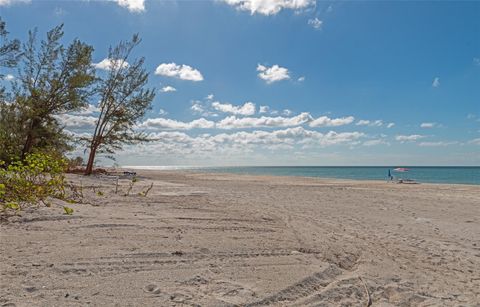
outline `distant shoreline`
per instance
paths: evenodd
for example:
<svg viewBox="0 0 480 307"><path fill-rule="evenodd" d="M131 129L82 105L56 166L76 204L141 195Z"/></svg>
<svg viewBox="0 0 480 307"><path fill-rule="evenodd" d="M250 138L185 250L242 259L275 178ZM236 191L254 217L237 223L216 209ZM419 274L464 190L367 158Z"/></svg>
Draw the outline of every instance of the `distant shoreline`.
<svg viewBox="0 0 480 307"><path fill-rule="evenodd" d="M224 173L228 174L245 175L297 177L316 178L328 180L334 179L343 180L354 180L384 182L388 181L387 172L390 169L393 176L398 179L415 179L418 183L441 184L480 185L480 167L455 167L451 166L447 167L414 167L406 166L412 171L405 173L398 173L391 171L396 167L390 166L383 167L379 166L370 167L366 166L340 167L306 166L246 166L224 167L204 167L182 166L124 166L120 169L133 170L160 171L185 171L190 172L219 174Z"/></svg>

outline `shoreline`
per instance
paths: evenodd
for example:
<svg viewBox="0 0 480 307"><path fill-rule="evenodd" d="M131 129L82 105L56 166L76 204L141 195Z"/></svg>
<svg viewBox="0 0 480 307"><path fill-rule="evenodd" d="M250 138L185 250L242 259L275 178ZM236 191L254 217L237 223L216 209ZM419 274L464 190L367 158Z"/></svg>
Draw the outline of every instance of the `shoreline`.
<svg viewBox="0 0 480 307"><path fill-rule="evenodd" d="M210 176L223 174L228 175L240 176L261 177L272 177L276 178L278 177L286 179L291 178L295 178L314 179L316 180L327 181L354 182L366 182L377 183L400 184L394 181L385 180L365 179L355 179L332 177L302 176L304 175L286 175L264 174L234 173L236 172L208 172L206 168L204 172L204 170L199 168L200 169L152 169L152 170L140 168L118 167L120 168L112 168L113 171L117 170L145 172L158 172L173 173L177 172L182 173L182 172L189 173L210 175ZM403 183L402 185L447 185L454 185L475 187L480 188L480 184L464 183L457 183L435 182L418 182L415 184L409 184Z"/></svg>
<svg viewBox="0 0 480 307"><path fill-rule="evenodd" d="M424 184L410 186L373 181L320 179L307 177L260 176L172 171L138 171L138 179L128 197L124 196L132 180L119 179L119 193L115 194L115 184L112 180L68 174L68 180L82 182L85 204L54 203L51 208L41 207L23 213L9 223L1 224L0 269L2 284L0 288L0 304L30 305L113 305L174 306L190 305L213 306L265 306L365 305L370 295L374 306L475 305L480 299L480 192L477 186ZM72 216L64 215L62 208L65 204L75 210ZM153 188L146 198L140 194L153 183Z"/></svg>

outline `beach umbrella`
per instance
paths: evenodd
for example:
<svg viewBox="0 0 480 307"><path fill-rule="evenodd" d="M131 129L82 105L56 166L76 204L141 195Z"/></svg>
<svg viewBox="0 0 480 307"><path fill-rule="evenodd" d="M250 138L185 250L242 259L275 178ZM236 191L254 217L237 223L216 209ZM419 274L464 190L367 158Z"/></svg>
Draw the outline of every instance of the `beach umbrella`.
<svg viewBox="0 0 480 307"><path fill-rule="evenodd" d="M395 168L393 171L395 172L404 174L408 172L410 170L407 168L403 168L399 167L401 168ZM399 175L397 176L401 179L405 179L405 175Z"/></svg>

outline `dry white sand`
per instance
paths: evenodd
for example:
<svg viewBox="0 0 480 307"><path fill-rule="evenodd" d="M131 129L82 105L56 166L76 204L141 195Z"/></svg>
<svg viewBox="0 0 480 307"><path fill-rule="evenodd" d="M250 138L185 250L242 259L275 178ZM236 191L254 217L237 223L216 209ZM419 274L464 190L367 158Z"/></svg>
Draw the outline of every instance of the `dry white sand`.
<svg viewBox="0 0 480 307"><path fill-rule="evenodd" d="M87 204L68 205L76 210L72 216L63 215L62 204L27 212L1 225L0 306L237 306L367 306L370 296L373 306L480 306L480 187L464 185L401 185L381 182L353 181L219 174L199 174L184 172L143 171L141 180L135 184L130 196L122 196L128 185L128 180L122 180L119 193L115 194L113 181L71 175L71 180L82 181ZM147 197L137 195L153 182L154 186ZM93 193L93 186L105 194L100 196Z"/></svg>

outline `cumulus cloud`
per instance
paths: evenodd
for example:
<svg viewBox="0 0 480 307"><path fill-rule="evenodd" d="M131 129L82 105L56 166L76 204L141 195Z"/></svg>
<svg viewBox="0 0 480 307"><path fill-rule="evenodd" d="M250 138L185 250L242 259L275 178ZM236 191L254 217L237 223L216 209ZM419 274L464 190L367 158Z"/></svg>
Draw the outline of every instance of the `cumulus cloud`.
<svg viewBox="0 0 480 307"><path fill-rule="evenodd" d="M7 74L2 78L7 81L11 81L15 79L15 78L14 76L10 74Z"/></svg>
<svg viewBox="0 0 480 307"><path fill-rule="evenodd" d="M284 109L282 112L283 115L288 116L292 115L293 113L294 112L288 109Z"/></svg>
<svg viewBox="0 0 480 307"><path fill-rule="evenodd" d="M232 116L226 118L217 123L217 128L224 129L254 128L263 127L283 127L296 126L304 124L312 120L312 118L309 113L305 112L293 117L268 117L264 116L257 118L249 117L239 118Z"/></svg>
<svg viewBox="0 0 480 307"><path fill-rule="evenodd" d="M395 123L392 122L387 124L387 128L391 128L396 125L395 124Z"/></svg>
<svg viewBox="0 0 480 307"><path fill-rule="evenodd" d="M212 94L210 94L205 97L207 100L213 100L214 99L214 95Z"/></svg>
<svg viewBox="0 0 480 307"><path fill-rule="evenodd" d="M310 128L311 127L330 127L346 125L351 123L355 120L353 116L344 117L340 118L335 118L333 119L326 116L322 116L318 118L313 120L309 123Z"/></svg>
<svg viewBox="0 0 480 307"><path fill-rule="evenodd" d="M169 113L163 109L159 109L159 110L158 114L161 115L166 115Z"/></svg>
<svg viewBox="0 0 480 307"><path fill-rule="evenodd" d="M145 0L114 0L117 4L127 9L132 12L141 12L145 11Z"/></svg>
<svg viewBox="0 0 480 307"><path fill-rule="evenodd" d="M372 139L374 140L369 140L362 143L363 146L374 146L383 144L388 145L389 145L389 143L382 139Z"/></svg>
<svg viewBox="0 0 480 307"><path fill-rule="evenodd" d="M230 133L221 133L213 135L207 134L202 134L195 136L191 136L186 133L179 131L163 131L150 134L156 141L138 145L130 149L134 154L145 156L145 155L158 156L158 152L162 152L162 155L173 155L176 157L193 157L196 162L198 158L203 156L211 159L212 156L222 155L235 156L242 158L247 154L254 154L256 150L263 149L271 151L280 151L285 154L287 150L292 149L296 146L308 147L351 146L357 144L365 135L360 132L344 132L340 133L333 131L324 134L316 131L307 130L302 127L295 127L281 130L267 131L258 130L250 131L241 131Z"/></svg>
<svg viewBox="0 0 480 307"><path fill-rule="evenodd" d="M278 65L274 65L270 67L267 67L263 65L259 64L257 66L258 76L269 84L280 81L288 79L290 79L289 72L287 68L281 67Z"/></svg>
<svg viewBox="0 0 480 307"><path fill-rule="evenodd" d="M308 21L308 25L312 26L315 29L320 30L323 24L323 21L319 20L321 19L315 18L313 19L309 19Z"/></svg>
<svg viewBox="0 0 480 307"><path fill-rule="evenodd" d="M201 114L205 112L205 108L201 103L200 101L193 101L192 104L190 108L193 112L197 114Z"/></svg>
<svg viewBox="0 0 480 307"><path fill-rule="evenodd" d="M0 0L0 6L7 6L15 4L25 3L29 3L32 1L30 0Z"/></svg>
<svg viewBox="0 0 480 307"><path fill-rule="evenodd" d="M152 118L146 120L138 126L141 128L154 128L158 129L179 130L188 130L197 128L202 129L212 128L215 127L215 122L207 120L203 118L197 119L190 122L183 122L165 118Z"/></svg>
<svg viewBox="0 0 480 307"><path fill-rule="evenodd" d="M439 77L435 77L432 82L432 87L436 88L440 86L440 81Z"/></svg>
<svg viewBox="0 0 480 307"><path fill-rule="evenodd" d="M425 136L421 135L413 134L415 135L398 135L394 138L398 141L403 142L412 141L416 141L420 139L425 138Z"/></svg>
<svg viewBox="0 0 480 307"><path fill-rule="evenodd" d="M260 106L259 108L259 112L260 114L267 113L268 113L270 109L269 106Z"/></svg>
<svg viewBox="0 0 480 307"><path fill-rule="evenodd" d="M433 122L424 122L426 123L421 123L420 127L423 128L432 128L438 126L438 124Z"/></svg>
<svg viewBox="0 0 480 307"><path fill-rule="evenodd" d="M305 81L305 76L302 76L297 79L298 82L302 82Z"/></svg>
<svg viewBox="0 0 480 307"><path fill-rule="evenodd" d="M477 139L473 139L467 142L469 143L467 144L480 145L480 138L475 138Z"/></svg>
<svg viewBox="0 0 480 307"><path fill-rule="evenodd" d="M194 81L196 82L204 80L204 79L200 71L191 67L192 66L181 64L183 65L178 65L172 62L173 63L163 63L158 66L155 71L155 75L163 75L161 76L171 77L183 80Z"/></svg>
<svg viewBox="0 0 480 307"><path fill-rule="evenodd" d="M90 128L94 127L97 119L97 117L80 115L68 114L59 114L61 115L56 115L55 117L59 122L62 126L63 125L68 128Z"/></svg>
<svg viewBox="0 0 480 307"><path fill-rule="evenodd" d="M249 11L251 15L258 14L267 15L275 15L283 9L287 9L298 10L305 9L315 4L315 0L255 0L222 0L226 3L237 8L238 10Z"/></svg>
<svg viewBox="0 0 480 307"><path fill-rule="evenodd" d="M255 114L256 107L254 103L250 102L246 102L245 104L241 106L237 106L227 103L214 102L210 105L216 110L225 113L229 113L231 114L249 116Z"/></svg>
<svg viewBox="0 0 480 307"><path fill-rule="evenodd" d="M369 121L371 120L360 120L355 124L358 126L374 126L379 127L383 125L383 121L381 120Z"/></svg>
<svg viewBox="0 0 480 307"><path fill-rule="evenodd" d="M123 68L125 68L129 66L129 63L125 61L118 59L112 59L106 58L101 61L102 62L96 63L94 63L93 66L98 69L107 70Z"/></svg>
<svg viewBox="0 0 480 307"><path fill-rule="evenodd" d="M160 92L173 92L177 91L176 88L175 88L171 86L164 86L166 87L162 87L160 90Z"/></svg>
<svg viewBox="0 0 480 307"><path fill-rule="evenodd" d="M90 115L95 113L100 112L100 109L96 106L92 104L88 104L87 106L81 109L77 112L75 112L72 114L79 115Z"/></svg>
<svg viewBox="0 0 480 307"><path fill-rule="evenodd" d="M439 142L421 142L417 145L424 147L434 147L447 146L457 144L459 143L455 141L453 142L437 141Z"/></svg>

